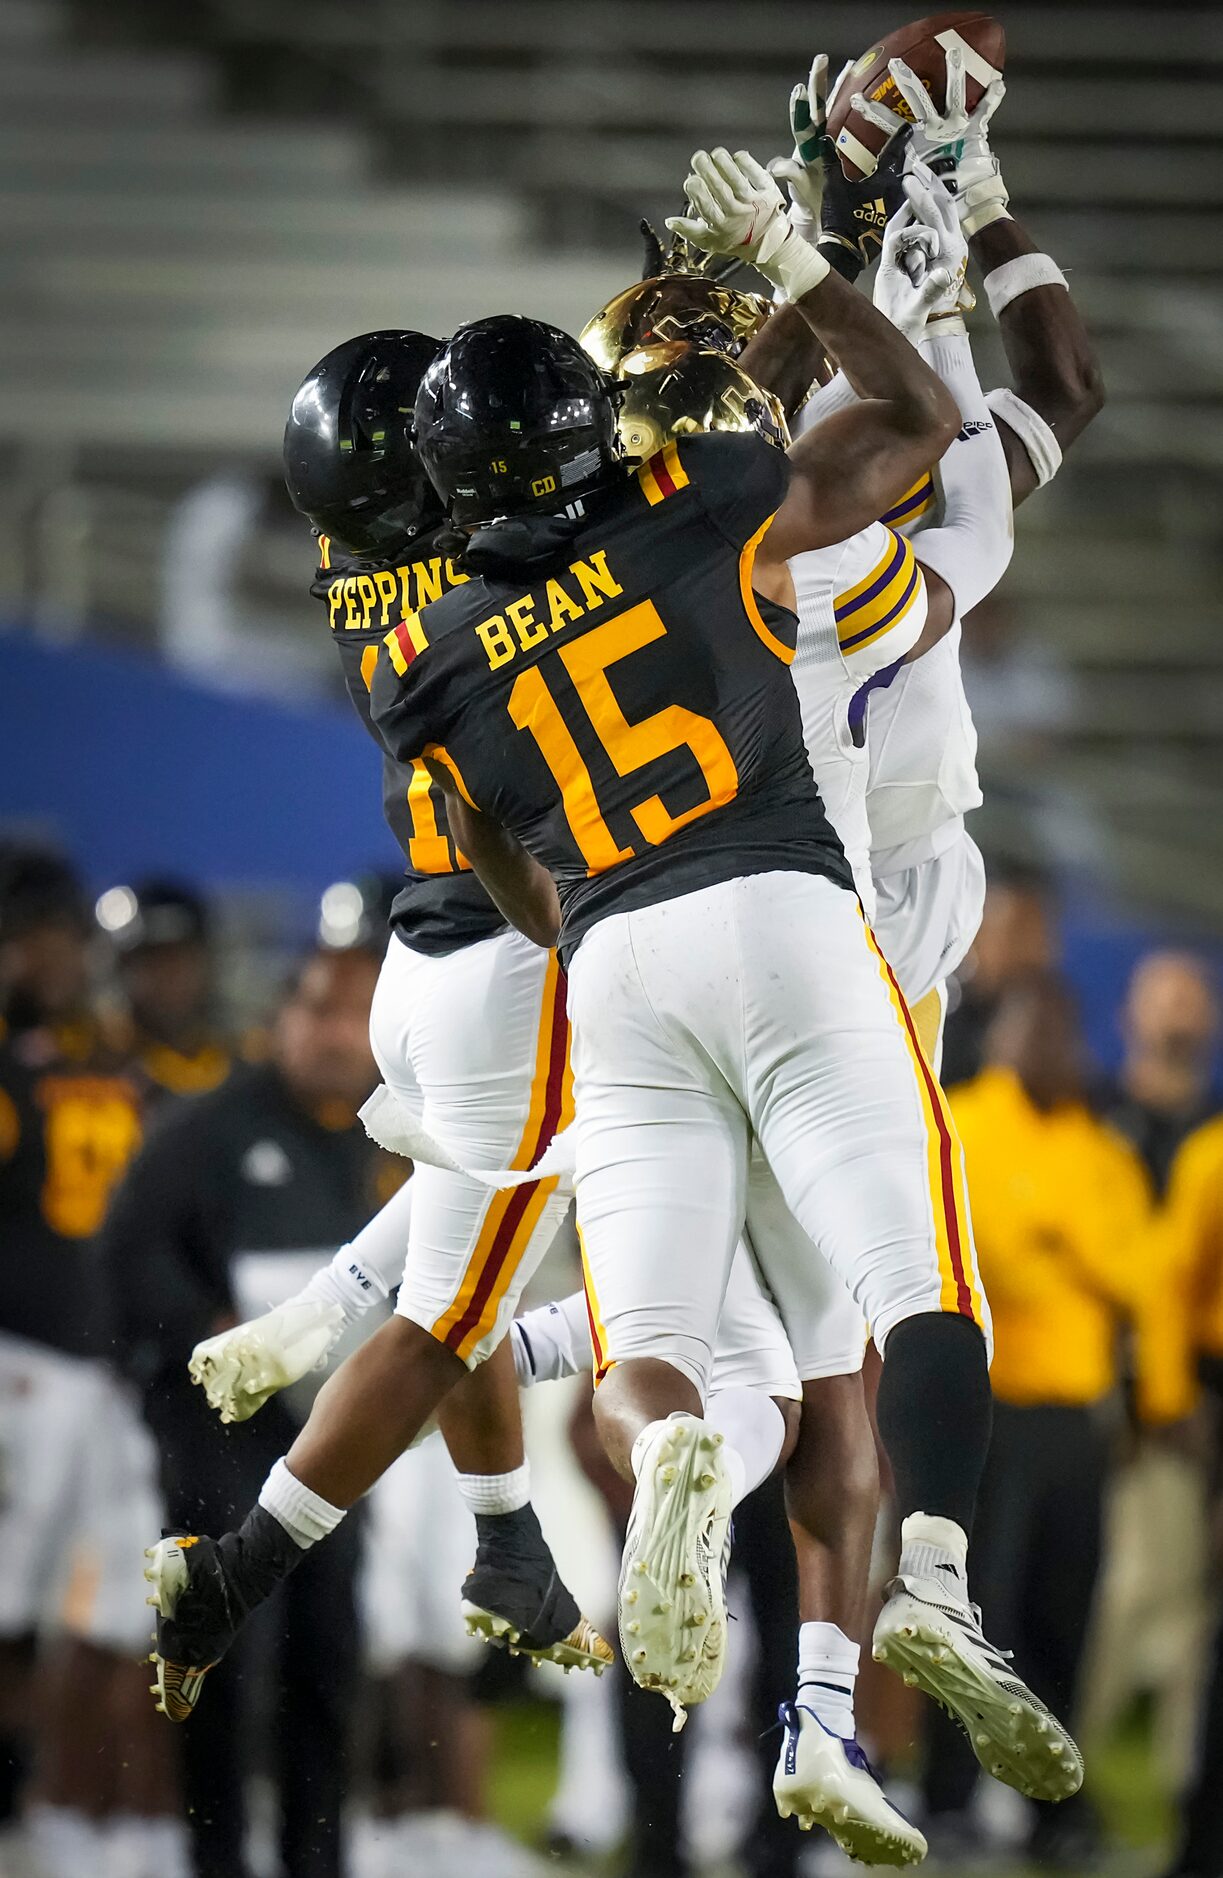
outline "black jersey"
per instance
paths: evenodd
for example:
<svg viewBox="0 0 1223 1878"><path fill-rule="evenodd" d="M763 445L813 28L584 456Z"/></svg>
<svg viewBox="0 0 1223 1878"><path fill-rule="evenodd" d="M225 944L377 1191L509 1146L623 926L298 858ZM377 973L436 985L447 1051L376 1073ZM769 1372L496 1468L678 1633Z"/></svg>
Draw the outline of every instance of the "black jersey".
<svg viewBox="0 0 1223 1878"><path fill-rule="evenodd" d="M432 754L452 767L473 803L510 829L557 880L566 954L597 919L744 875L779 870L814 872L851 886L850 869L822 808L804 745L798 701L789 673L798 629L794 615L757 597L750 582L755 551L783 497L790 469L784 455L754 436L706 435L673 442L575 522L524 520L475 537L467 564L490 568L386 635L389 658L374 673L372 716L387 748L404 762Z"/></svg>
<svg viewBox="0 0 1223 1878"><path fill-rule="evenodd" d="M444 954L503 929L505 922L454 843L447 822L443 797L420 760L400 762L387 753L370 718L370 691L376 666L388 658L382 647L387 630L468 578L450 560L432 549L432 536L423 536L397 561L358 559L337 554L326 537L319 538L320 565L310 591L324 601L351 701L383 753L383 802L385 818L404 855L406 881L392 905L391 924L410 947L429 954Z"/></svg>

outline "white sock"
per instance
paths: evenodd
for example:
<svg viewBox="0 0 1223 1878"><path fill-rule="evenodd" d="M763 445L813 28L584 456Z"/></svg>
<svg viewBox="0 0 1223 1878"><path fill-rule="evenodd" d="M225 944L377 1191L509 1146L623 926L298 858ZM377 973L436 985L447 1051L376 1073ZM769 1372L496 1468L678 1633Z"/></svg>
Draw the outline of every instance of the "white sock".
<svg viewBox="0 0 1223 1878"><path fill-rule="evenodd" d="M846 1740L855 1735L854 1694L860 1663L860 1646L849 1639L834 1623L812 1621L801 1623L799 1637L798 1674L798 1701L813 1712L826 1728Z"/></svg>
<svg viewBox="0 0 1223 1878"><path fill-rule="evenodd" d="M734 1506L772 1473L780 1456L786 1433L785 1419L776 1401L759 1390L735 1386L710 1395L704 1419L725 1436L724 1453L731 1471Z"/></svg>
<svg viewBox="0 0 1223 1878"><path fill-rule="evenodd" d="M525 1312L515 1319L511 1331L516 1373L520 1387L528 1387L538 1382L561 1380L591 1367L590 1331L585 1295L580 1291L565 1298Z"/></svg>
<svg viewBox="0 0 1223 1878"><path fill-rule="evenodd" d="M259 1505L274 1517L300 1548L307 1549L330 1534L345 1516L345 1510L332 1505L295 1478L283 1458L275 1463L259 1495Z"/></svg>
<svg viewBox="0 0 1223 1878"><path fill-rule="evenodd" d="M489 1515L508 1514L528 1505L530 1500L530 1468L527 1460L520 1467L504 1474L491 1475L457 1474L457 1483L462 1498L473 1515Z"/></svg>
<svg viewBox="0 0 1223 1878"><path fill-rule="evenodd" d="M958 1523L946 1518L917 1512L908 1516L902 1524L899 1573L902 1577L933 1580L961 1601L967 1602L967 1536Z"/></svg>

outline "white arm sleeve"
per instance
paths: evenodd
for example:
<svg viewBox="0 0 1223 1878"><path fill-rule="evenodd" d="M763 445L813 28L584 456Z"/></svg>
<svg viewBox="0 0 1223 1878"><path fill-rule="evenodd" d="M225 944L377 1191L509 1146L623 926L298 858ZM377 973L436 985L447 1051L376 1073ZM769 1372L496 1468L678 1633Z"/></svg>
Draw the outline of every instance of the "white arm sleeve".
<svg viewBox="0 0 1223 1878"><path fill-rule="evenodd" d="M945 580L955 596L957 616L963 616L999 583L1013 553L1013 514L1009 476L1004 451L975 371L969 342L963 334L924 338L920 349L924 357L955 398L961 413L961 431L933 472L941 493L940 522L919 532L918 559Z"/></svg>
<svg viewBox="0 0 1223 1878"><path fill-rule="evenodd" d="M514 1320L511 1331L516 1374L520 1387L528 1387L538 1382L561 1380L591 1367L592 1359L588 1314L584 1290L526 1312Z"/></svg>
<svg viewBox="0 0 1223 1878"><path fill-rule="evenodd" d="M816 387L806 402L795 415L790 425L792 436L796 439L832 413L858 402L858 397L843 372L838 370L828 384Z"/></svg>
<svg viewBox="0 0 1223 1878"><path fill-rule="evenodd" d="M384 1300L402 1279L407 1254L412 1182L410 1177L349 1243L338 1250L330 1263L314 1275L299 1296L340 1304L347 1324L377 1303Z"/></svg>

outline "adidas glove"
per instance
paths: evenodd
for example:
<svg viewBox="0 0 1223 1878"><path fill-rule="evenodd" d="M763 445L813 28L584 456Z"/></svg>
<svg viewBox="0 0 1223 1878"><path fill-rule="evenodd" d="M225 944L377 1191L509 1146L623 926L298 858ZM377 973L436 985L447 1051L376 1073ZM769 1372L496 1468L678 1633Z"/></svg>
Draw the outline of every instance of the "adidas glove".
<svg viewBox="0 0 1223 1878"><path fill-rule="evenodd" d="M788 184L791 198L790 221L800 235L809 241L818 237L818 247L833 268L851 284L879 253L887 220L903 205L901 179L908 137L894 138L871 178L848 181L827 135L827 58L821 53L813 62L807 84L795 86L790 99L790 126L795 148L792 157L775 159L768 165L771 175ZM838 80L838 87L847 80L848 66Z"/></svg>

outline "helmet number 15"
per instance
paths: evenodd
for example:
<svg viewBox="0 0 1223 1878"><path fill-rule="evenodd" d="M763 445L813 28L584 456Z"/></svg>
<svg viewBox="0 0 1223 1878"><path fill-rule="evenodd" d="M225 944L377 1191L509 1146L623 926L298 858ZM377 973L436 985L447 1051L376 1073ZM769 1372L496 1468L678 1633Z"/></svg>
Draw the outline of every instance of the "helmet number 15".
<svg viewBox="0 0 1223 1878"><path fill-rule="evenodd" d="M687 824L732 800L738 789L738 772L729 748L712 720L674 704L635 724L625 719L607 677L607 668L666 636L666 628L652 601L636 605L556 651L616 774L623 778L676 751L687 750L699 765L708 799L674 816L655 792L629 810L646 846L658 846ZM540 668L530 667L517 677L509 695L508 712L516 726L532 735L560 791L569 828L592 876L635 857L641 845L620 846L600 809L590 772Z"/></svg>

